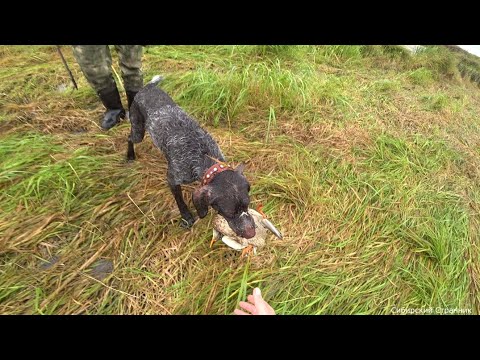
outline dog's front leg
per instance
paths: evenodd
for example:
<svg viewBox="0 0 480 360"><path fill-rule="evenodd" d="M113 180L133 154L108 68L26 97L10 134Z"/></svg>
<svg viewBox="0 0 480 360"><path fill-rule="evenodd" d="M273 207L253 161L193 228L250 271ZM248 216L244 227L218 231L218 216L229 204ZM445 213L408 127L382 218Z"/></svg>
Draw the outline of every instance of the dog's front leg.
<svg viewBox="0 0 480 360"><path fill-rule="evenodd" d="M135 157L134 145L131 139L131 136L129 136L128 139L127 161L131 161L135 160L136 156Z"/></svg>
<svg viewBox="0 0 480 360"><path fill-rule="evenodd" d="M180 212L182 217L181 226L185 228L189 228L193 225L195 220L184 201L180 185L174 185L170 184L170 188L173 194Z"/></svg>

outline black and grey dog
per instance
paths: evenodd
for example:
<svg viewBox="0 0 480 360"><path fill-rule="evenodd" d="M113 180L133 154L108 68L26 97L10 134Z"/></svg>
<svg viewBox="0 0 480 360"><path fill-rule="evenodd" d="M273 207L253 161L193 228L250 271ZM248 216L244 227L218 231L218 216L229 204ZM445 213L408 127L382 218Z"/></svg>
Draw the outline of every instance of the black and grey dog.
<svg viewBox="0 0 480 360"><path fill-rule="evenodd" d="M209 205L220 213L228 222L231 228L240 236L246 238L251 238L255 236L255 226L253 218L248 214L250 184L243 174L244 168L243 164L234 169L225 164L225 159L218 145L210 135L200 127L198 123L176 104L171 97L157 86L163 77L155 76L146 86L136 94L130 109L131 132L128 141L128 148L127 159L135 160L134 144L142 141L147 130L153 142L165 155L168 163L167 180L181 214L183 227L191 227L195 220L184 201L181 190L181 186L201 179L201 187L193 191L193 202L200 218L204 218L207 214Z"/></svg>

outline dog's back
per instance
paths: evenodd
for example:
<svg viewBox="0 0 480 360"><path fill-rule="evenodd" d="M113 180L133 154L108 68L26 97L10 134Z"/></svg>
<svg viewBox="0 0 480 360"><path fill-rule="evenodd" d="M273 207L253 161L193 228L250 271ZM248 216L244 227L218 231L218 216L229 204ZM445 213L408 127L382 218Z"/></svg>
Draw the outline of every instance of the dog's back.
<svg viewBox="0 0 480 360"><path fill-rule="evenodd" d="M199 126L199 124L179 107L172 98L156 85L163 79L157 75L141 90L137 93L130 109L131 133L131 142L138 143L144 139L145 130L149 133L153 142L165 155L168 162L168 176L171 183L177 185L190 183L200 179L208 166L205 155L224 161L225 160L217 144L209 134Z"/></svg>

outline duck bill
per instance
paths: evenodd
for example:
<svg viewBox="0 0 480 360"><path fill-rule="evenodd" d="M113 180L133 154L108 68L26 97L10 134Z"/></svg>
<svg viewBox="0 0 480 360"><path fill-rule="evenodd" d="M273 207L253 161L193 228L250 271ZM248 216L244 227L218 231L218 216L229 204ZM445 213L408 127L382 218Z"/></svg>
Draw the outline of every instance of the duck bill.
<svg viewBox="0 0 480 360"><path fill-rule="evenodd" d="M262 220L262 221L265 227L269 230L278 238L282 240L283 238L282 234L281 233L269 220L265 219Z"/></svg>

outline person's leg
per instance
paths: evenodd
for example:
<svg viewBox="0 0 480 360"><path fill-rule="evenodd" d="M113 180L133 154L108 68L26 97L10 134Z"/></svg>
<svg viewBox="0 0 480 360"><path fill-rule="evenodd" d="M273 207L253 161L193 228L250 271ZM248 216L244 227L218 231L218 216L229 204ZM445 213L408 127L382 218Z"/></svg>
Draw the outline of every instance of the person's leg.
<svg viewBox="0 0 480 360"><path fill-rule="evenodd" d="M88 82L97 93L99 97L106 109L101 125L105 129L109 129L118 123L125 114L119 93L111 71L111 65L112 61L110 51L107 45L73 45L73 54Z"/></svg>
<svg viewBox="0 0 480 360"><path fill-rule="evenodd" d="M142 61L142 54L143 50L141 45L116 45L115 47L119 56L119 63L126 93L128 102L128 109L129 109L137 92L143 87L143 74L141 69Z"/></svg>

